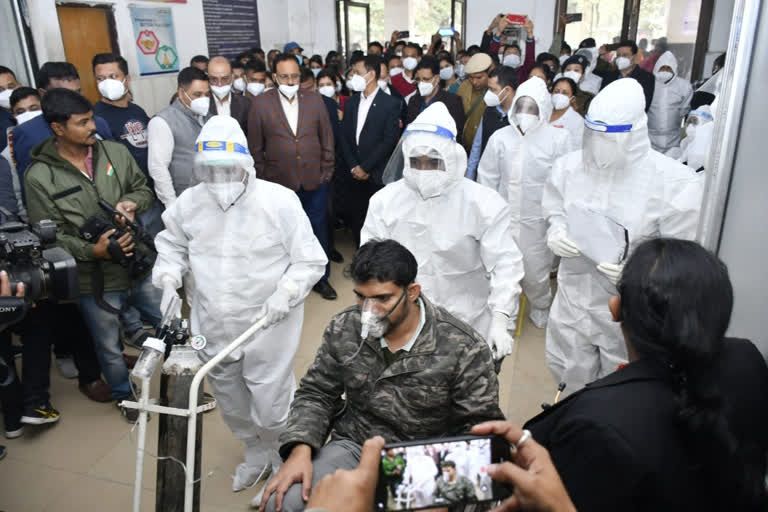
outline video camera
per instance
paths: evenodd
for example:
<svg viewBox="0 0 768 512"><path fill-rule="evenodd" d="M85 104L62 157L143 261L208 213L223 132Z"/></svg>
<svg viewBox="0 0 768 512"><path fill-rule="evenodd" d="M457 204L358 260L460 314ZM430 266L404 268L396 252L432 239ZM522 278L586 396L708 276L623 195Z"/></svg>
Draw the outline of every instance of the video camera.
<svg viewBox="0 0 768 512"><path fill-rule="evenodd" d="M137 224L128 219L105 200L101 199L98 204L108 215L109 219L99 216L94 216L88 219L80 229L81 236L86 240L95 244L104 232L115 229L115 233L109 236L109 243L107 249L113 262L117 263L128 270L131 278L137 278L143 275L153 267L157 254L152 237ZM126 256L117 240L126 234L130 233L136 244L131 257ZM127 231L114 220L115 216L123 217Z"/></svg>
<svg viewBox="0 0 768 512"><path fill-rule="evenodd" d="M79 295L77 267L75 259L66 251L60 247L42 248L56 242L56 224L49 220L42 220L32 226L19 222L6 222L0 226L0 270L6 271L10 279L12 294L20 282L24 285L25 293L23 297L8 296L0 298L0 325L6 325L22 319L29 305L38 300L68 301L75 300Z"/></svg>

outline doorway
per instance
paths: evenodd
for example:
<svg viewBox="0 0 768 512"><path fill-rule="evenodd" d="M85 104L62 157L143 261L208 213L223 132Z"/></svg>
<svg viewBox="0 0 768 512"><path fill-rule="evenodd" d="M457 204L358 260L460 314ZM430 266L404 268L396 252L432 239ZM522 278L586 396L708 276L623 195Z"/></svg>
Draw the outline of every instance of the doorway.
<svg viewBox="0 0 768 512"><path fill-rule="evenodd" d="M119 54L113 13L110 6L89 6L66 4L57 6L57 12L67 61L73 64L77 69L81 78L82 94L92 102L98 101L100 97L92 70L92 59L96 54L110 52Z"/></svg>

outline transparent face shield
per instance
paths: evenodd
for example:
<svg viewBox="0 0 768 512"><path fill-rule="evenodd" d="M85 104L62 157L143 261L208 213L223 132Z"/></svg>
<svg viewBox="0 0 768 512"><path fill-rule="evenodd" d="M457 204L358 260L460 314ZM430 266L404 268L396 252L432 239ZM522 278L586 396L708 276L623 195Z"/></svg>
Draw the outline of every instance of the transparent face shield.
<svg viewBox="0 0 768 512"><path fill-rule="evenodd" d="M585 129L583 133L583 145L584 157L591 165L600 169L615 168L623 167L626 160L624 148L628 140L629 132L617 133L608 133Z"/></svg>
<svg viewBox="0 0 768 512"><path fill-rule="evenodd" d="M217 165L212 162L207 162L204 164L196 164L193 170L193 174L196 180L203 183L210 184L241 183L245 180L246 172L242 167L229 163Z"/></svg>
<svg viewBox="0 0 768 512"><path fill-rule="evenodd" d="M422 171L445 171L446 169L445 162L441 154L434 148L426 146L417 146L410 151L409 160L409 167L412 169Z"/></svg>
<svg viewBox="0 0 768 512"><path fill-rule="evenodd" d="M515 101L512 112L512 118L523 134L524 134L538 123L540 113L538 105L534 99L528 96L522 96Z"/></svg>

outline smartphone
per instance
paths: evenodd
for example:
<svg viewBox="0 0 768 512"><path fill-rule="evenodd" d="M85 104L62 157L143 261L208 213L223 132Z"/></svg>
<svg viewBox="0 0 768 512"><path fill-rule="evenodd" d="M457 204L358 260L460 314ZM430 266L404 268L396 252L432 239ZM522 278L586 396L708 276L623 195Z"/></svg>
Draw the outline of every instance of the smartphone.
<svg viewBox="0 0 768 512"><path fill-rule="evenodd" d="M568 22L569 23L577 22L581 22L583 17L582 13L569 13L565 15Z"/></svg>
<svg viewBox="0 0 768 512"><path fill-rule="evenodd" d="M400 31L398 34L398 39L405 39L409 38L409 30L404 30L406 31Z"/></svg>
<svg viewBox="0 0 768 512"><path fill-rule="evenodd" d="M438 31L439 35L443 37L451 37L456 34L455 33L455 29L452 27L448 27L444 28L440 28Z"/></svg>
<svg viewBox="0 0 768 512"><path fill-rule="evenodd" d="M520 25L524 25L526 20L526 16L522 15L509 14L508 13L507 18L510 23Z"/></svg>
<svg viewBox="0 0 768 512"><path fill-rule="evenodd" d="M395 511L414 510L498 501L508 498L513 491L510 485L493 481L487 474L487 465L510 460L510 445L504 438L497 436L464 436L457 437L389 444L382 450L379 471L379 481L376 493L376 511Z"/></svg>

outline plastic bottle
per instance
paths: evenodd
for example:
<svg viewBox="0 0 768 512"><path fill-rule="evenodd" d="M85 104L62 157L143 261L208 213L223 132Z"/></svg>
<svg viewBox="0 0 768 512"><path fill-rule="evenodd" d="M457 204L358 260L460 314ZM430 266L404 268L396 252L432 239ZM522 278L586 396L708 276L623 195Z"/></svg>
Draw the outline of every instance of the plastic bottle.
<svg viewBox="0 0 768 512"><path fill-rule="evenodd" d="M165 343L160 339L149 337L144 343L138 359L132 371L133 376L140 379L150 379L152 376L158 364L163 358L166 347Z"/></svg>

